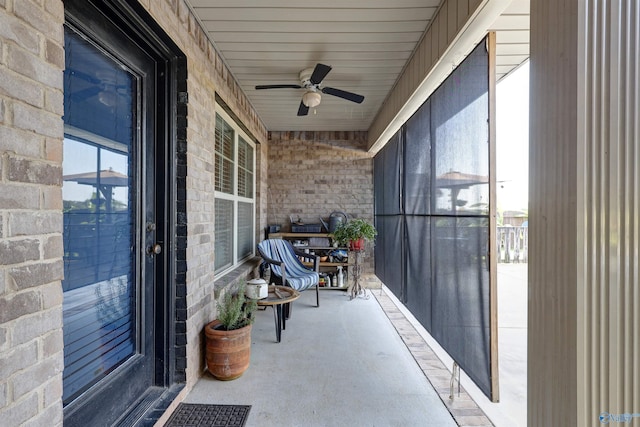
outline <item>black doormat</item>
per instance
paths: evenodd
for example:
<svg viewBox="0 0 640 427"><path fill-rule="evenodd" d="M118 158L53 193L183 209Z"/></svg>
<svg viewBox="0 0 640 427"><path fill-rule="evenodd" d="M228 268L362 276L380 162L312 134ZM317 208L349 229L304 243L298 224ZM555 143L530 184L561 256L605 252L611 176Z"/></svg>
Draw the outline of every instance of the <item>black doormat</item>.
<svg viewBox="0 0 640 427"><path fill-rule="evenodd" d="M251 406L252 405L226 405L204 404L194 404L180 403L164 427L241 427L245 425Z"/></svg>

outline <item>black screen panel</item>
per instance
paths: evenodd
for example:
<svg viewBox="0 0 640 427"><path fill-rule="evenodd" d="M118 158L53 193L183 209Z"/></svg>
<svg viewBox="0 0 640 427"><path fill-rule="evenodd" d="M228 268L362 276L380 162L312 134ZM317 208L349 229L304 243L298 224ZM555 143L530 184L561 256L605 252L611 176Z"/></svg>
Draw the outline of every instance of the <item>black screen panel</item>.
<svg viewBox="0 0 640 427"><path fill-rule="evenodd" d="M443 215L488 215L489 203L489 177L488 78L488 56L482 42L472 53L436 91L432 96L431 109L434 170L433 212Z"/></svg>
<svg viewBox="0 0 640 427"><path fill-rule="evenodd" d="M378 232L375 248L376 274L400 300L404 300L404 293L403 288L404 284L403 275L404 264L403 259L403 217L399 215L392 216L376 216L376 225Z"/></svg>
<svg viewBox="0 0 640 427"><path fill-rule="evenodd" d="M488 54L483 41L407 122L375 159L376 224L379 232L376 245L376 274L475 382L487 396L492 397L491 365L489 243L490 146L489 135L489 67Z"/></svg>
<svg viewBox="0 0 640 427"><path fill-rule="evenodd" d="M401 163L402 159L401 154L401 137L399 131L380 152L376 156L374 160L374 185L375 215L397 215L401 213Z"/></svg>
<svg viewBox="0 0 640 427"><path fill-rule="evenodd" d="M431 213L431 165L432 161L431 150L431 103L428 99L419 110L410 118L406 124L405 142L403 150L404 154L404 212L408 215L425 215Z"/></svg>
<svg viewBox="0 0 640 427"><path fill-rule="evenodd" d="M431 272L432 261L431 238L431 217L425 216L405 216L406 234L406 296L406 305L419 322L430 332L431 329L432 284L433 280Z"/></svg>
<svg viewBox="0 0 640 427"><path fill-rule="evenodd" d="M471 218L440 218L432 222L433 286L432 291L432 316L430 333L460 365L471 378L486 392L491 389L489 373L490 363L489 353L490 335L489 312L488 220L484 218Z"/></svg>

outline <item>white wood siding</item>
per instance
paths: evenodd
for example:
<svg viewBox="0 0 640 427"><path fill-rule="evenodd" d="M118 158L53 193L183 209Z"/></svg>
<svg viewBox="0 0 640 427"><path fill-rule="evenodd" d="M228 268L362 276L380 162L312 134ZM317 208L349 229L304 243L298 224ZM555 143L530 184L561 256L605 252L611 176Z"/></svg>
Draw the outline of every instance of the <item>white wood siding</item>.
<svg viewBox="0 0 640 427"><path fill-rule="evenodd" d="M640 304L638 243L640 239L640 133L638 123L640 77L637 63L640 15L637 0L606 2L594 0L531 0L530 221L528 426L574 426L600 425L599 415L637 414L640 407Z"/></svg>

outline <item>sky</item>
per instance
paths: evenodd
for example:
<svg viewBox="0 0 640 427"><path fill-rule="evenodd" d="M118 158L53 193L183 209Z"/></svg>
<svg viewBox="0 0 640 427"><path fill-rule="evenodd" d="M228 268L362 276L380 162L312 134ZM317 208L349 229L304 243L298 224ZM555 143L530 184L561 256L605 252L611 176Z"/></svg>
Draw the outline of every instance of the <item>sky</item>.
<svg viewBox="0 0 640 427"><path fill-rule="evenodd" d="M497 173L497 204L498 210L522 210L528 208L528 160L529 83L529 61L497 84L496 111L497 128L496 133Z"/></svg>
<svg viewBox="0 0 640 427"><path fill-rule="evenodd" d="M63 171L64 175L68 175L91 172L96 172L98 169L105 170L111 169L124 175L128 175L128 156L108 150L101 150L101 164L97 166L98 154L98 149L96 147L65 137L63 144ZM94 186L81 184L71 181L63 181L63 200L68 201L85 201L91 198L96 190ZM113 199L125 204L127 204L128 196L128 188L120 187L113 188Z"/></svg>

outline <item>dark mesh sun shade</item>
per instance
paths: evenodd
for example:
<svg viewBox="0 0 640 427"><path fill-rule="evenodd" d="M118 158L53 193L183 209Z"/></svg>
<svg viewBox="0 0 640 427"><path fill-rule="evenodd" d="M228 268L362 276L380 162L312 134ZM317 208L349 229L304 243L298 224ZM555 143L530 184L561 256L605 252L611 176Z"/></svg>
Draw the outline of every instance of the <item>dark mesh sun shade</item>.
<svg viewBox="0 0 640 427"><path fill-rule="evenodd" d="M377 155L374 161L375 218L379 233L376 243L376 274L395 295L403 302L420 322L487 395L491 397L489 278L489 98L489 67L487 50L483 41L405 124Z"/></svg>

